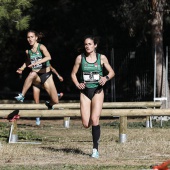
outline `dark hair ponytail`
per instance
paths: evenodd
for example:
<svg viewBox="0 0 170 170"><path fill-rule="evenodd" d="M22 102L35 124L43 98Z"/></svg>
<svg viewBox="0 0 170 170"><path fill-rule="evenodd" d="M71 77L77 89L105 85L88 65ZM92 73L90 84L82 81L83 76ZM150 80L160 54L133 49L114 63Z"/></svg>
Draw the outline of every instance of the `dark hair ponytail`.
<svg viewBox="0 0 170 170"><path fill-rule="evenodd" d="M79 48L77 48L77 52L80 53L85 53L86 52L84 48L84 43L86 39L91 39L94 43L96 45L100 44L99 43L99 37L91 35L88 35L84 36L83 40L83 44L82 42Z"/></svg>
<svg viewBox="0 0 170 170"><path fill-rule="evenodd" d="M41 40L44 36L45 37L43 33L41 32L39 32L39 33L33 30L29 30L27 33L27 34L31 32L35 34L36 37L38 37L37 42L41 42Z"/></svg>
<svg viewBox="0 0 170 170"><path fill-rule="evenodd" d="M94 44L96 45L97 44L98 46L99 42L99 37L98 37L91 35L87 35L84 37L84 41L89 38L89 39L93 40Z"/></svg>

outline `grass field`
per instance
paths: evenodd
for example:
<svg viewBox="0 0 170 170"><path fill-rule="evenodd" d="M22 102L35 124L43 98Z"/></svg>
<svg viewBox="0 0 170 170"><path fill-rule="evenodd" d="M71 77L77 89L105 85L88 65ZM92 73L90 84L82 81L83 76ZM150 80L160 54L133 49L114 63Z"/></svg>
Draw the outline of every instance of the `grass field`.
<svg viewBox="0 0 170 170"><path fill-rule="evenodd" d="M170 159L170 141L169 128L170 124L169 121L163 123L162 129L159 122L155 122L152 128L145 128L145 119L142 118L138 119L128 119L127 143L118 143L119 135L119 120L115 118L111 118L109 119L101 119L101 136L99 148L100 158L98 159L94 159L90 157L92 146L91 129L85 129L82 127L80 119L71 119L70 124L70 128L64 128L62 119L48 120L41 120L41 127L35 127L35 120L23 119L18 120L18 131L19 141L34 141L41 142L41 144L8 144L7 142L11 123L1 119L0 126L0 139L1 143L0 150L0 169L3 170L57 170L120 170L145 170L150 169L150 166L161 163Z"/></svg>

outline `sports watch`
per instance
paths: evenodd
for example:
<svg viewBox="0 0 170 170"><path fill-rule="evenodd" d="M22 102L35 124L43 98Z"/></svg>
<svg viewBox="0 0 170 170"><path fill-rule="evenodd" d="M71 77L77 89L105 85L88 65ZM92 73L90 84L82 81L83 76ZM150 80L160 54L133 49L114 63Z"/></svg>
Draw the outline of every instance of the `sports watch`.
<svg viewBox="0 0 170 170"><path fill-rule="evenodd" d="M109 79L109 76L107 74L106 78L108 82Z"/></svg>

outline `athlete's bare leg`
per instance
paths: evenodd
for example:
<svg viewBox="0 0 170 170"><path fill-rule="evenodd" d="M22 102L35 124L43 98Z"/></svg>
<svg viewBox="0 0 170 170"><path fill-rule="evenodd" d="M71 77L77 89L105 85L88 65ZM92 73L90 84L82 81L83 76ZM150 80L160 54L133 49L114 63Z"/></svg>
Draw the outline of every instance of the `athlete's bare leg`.
<svg viewBox="0 0 170 170"><path fill-rule="evenodd" d="M52 75L45 81L44 86L45 89L49 95L51 99L50 104L52 107L54 104L58 104L59 102L57 90L54 83Z"/></svg>
<svg viewBox="0 0 170 170"><path fill-rule="evenodd" d="M36 104L39 104L40 92L40 88L37 87L33 85L33 97ZM36 119L36 125L38 125L39 127L40 123L40 119L38 116Z"/></svg>
<svg viewBox="0 0 170 170"><path fill-rule="evenodd" d="M33 97L36 104L39 104L40 90L41 89L33 85Z"/></svg>
<svg viewBox="0 0 170 170"><path fill-rule="evenodd" d="M91 106L90 107L91 103L91 100L86 96L82 93L80 93L80 106L81 106L80 108L82 123L85 128L86 128L90 127L91 123L90 121L91 109L90 110Z"/></svg>
<svg viewBox="0 0 170 170"><path fill-rule="evenodd" d="M34 80L35 81L40 83L40 79L36 72L32 72L34 71L30 72L25 81L23 87L22 91L22 95L25 96L26 93L31 86Z"/></svg>
<svg viewBox="0 0 170 170"><path fill-rule="evenodd" d="M93 100L91 100L86 96L82 93L80 95L81 115L82 119L82 123L85 128L91 127L89 126L91 125L95 126L99 124L99 120L102 109L103 102L104 98L104 95L103 90L99 93L95 94L93 98L91 99Z"/></svg>
<svg viewBox="0 0 170 170"><path fill-rule="evenodd" d="M99 121L102 110L104 98L104 94L103 89L100 93L96 93L92 99L91 112L91 120L92 126L96 126L99 125Z"/></svg>

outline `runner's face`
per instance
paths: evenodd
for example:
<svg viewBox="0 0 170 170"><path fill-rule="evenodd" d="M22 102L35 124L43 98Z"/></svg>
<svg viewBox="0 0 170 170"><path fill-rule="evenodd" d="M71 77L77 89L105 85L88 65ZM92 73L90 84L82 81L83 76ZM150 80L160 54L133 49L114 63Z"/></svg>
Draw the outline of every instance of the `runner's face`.
<svg viewBox="0 0 170 170"><path fill-rule="evenodd" d="M37 38L35 34L36 33L30 32L28 32L27 36L27 40L30 45L32 46L37 42Z"/></svg>
<svg viewBox="0 0 170 170"><path fill-rule="evenodd" d="M85 39L84 43L85 49L87 53L91 53L95 51L95 47L96 49L97 45L95 45L93 40L89 38L88 38L86 39Z"/></svg>

